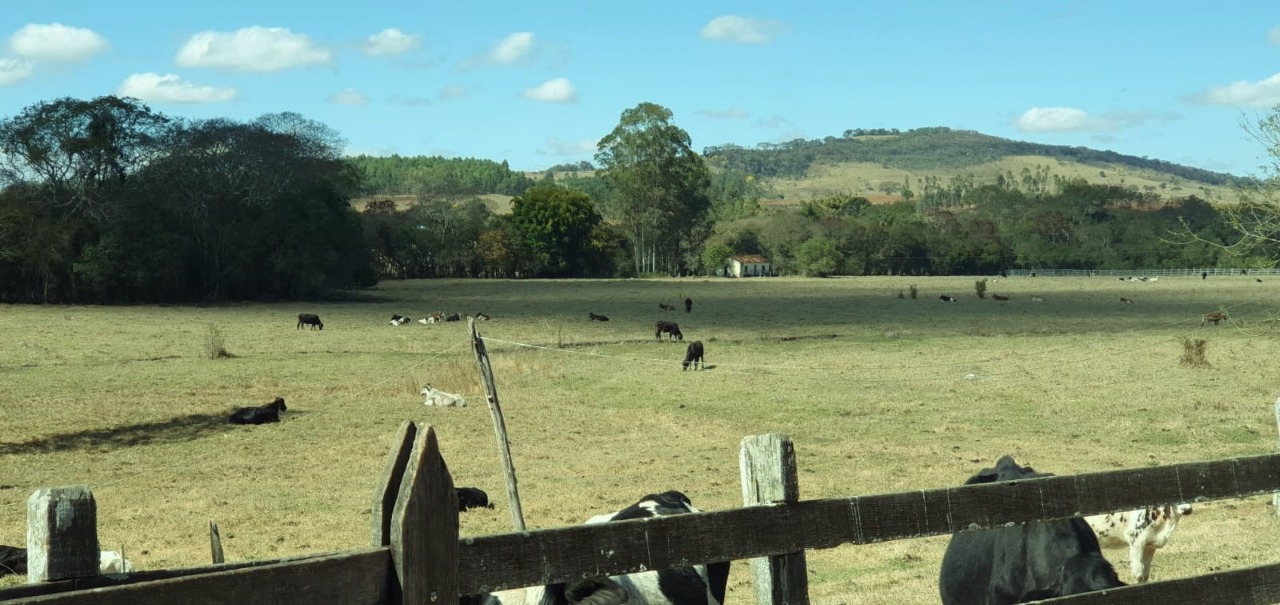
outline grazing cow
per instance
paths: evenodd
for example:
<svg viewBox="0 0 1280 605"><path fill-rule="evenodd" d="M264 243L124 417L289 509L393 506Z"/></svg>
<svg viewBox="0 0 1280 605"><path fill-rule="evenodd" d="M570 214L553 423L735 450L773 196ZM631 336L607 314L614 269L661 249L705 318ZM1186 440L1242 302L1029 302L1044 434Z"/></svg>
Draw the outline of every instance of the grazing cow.
<svg viewBox="0 0 1280 605"><path fill-rule="evenodd" d="M1220 322L1229 318L1225 313L1219 312L1211 312L1206 314L1202 318L1202 327L1211 322L1216 326Z"/></svg>
<svg viewBox="0 0 1280 605"><path fill-rule="evenodd" d="M942 560L939 582L942 605L1003 605L1077 594L1123 586L1112 567L1101 554L1098 539L1083 519L1075 518L974 531L962 531L953 535ZM966 481L966 485L1050 476L1019 465L1008 455L1000 459L994 469L984 469Z"/></svg>
<svg viewBox="0 0 1280 605"><path fill-rule="evenodd" d="M1133 304L1135 301L1131 299L1124 297L1120 297L1119 301L1125 304Z"/></svg>
<svg viewBox="0 0 1280 605"><path fill-rule="evenodd" d="M323 329L323 323L318 316L319 315L303 313L298 315L297 329L301 329L303 325L307 325L314 329Z"/></svg>
<svg viewBox="0 0 1280 605"><path fill-rule="evenodd" d="M685 298L684 302L686 313L690 313L693 305L693 302L691 298Z"/></svg>
<svg viewBox="0 0 1280 605"><path fill-rule="evenodd" d="M438 390L427 384L419 393L425 397L424 405L431 407L466 407L465 399L459 395L445 392Z"/></svg>
<svg viewBox="0 0 1280 605"><path fill-rule="evenodd" d="M1207 279L1208 273L1206 272L1202 272L1201 276L1203 281L1203 279Z"/></svg>
<svg viewBox="0 0 1280 605"><path fill-rule="evenodd" d="M504 591L500 593L464 597L462 603L469 605L569 605L573 604L696 605L722 605L725 600L730 565L728 561L616 576L590 578L555 584ZM668 491L661 494L647 495L636 503L615 513L594 516L585 523L594 524L700 512L682 492Z"/></svg>
<svg viewBox="0 0 1280 605"><path fill-rule="evenodd" d="M459 487L455 489L459 506L459 513L474 508L483 508L494 509L493 505L484 491L478 488L470 487Z"/></svg>
<svg viewBox="0 0 1280 605"><path fill-rule="evenodd" d="M655 336L658 340L662 340L662 334L667 333L669 336L670 340L683 340L683 335L677 323L663 320L660 320L655 323Z"/></svg>
<svg viewBox="0 0 1280 605"><path fill-rule="evenodd" d="M273 402L265 405L253 407L243 407L236 410L229 419L230 424L249 424L256 425L280 422L280 413L288 409L282 397L276 397Z"/></svg>
<svg viewBox="0 0 1280 605"><path fill-rule="evenodd" d="M705 364L703 359L704 355L704 347L702 341L693 341L688 345L686 355L682 363L682 370L688 370L691 364L693 365L695 370L705 368Z"/></svg>
<svg viewBox="0 0 1280 605"><path fill-rule="evenodd" d="M1156 550L1165 546L1176 528L1181 517L1193 513L1192 504L1167 505L1122 512L1090 516L1085 519L1097 535L1100 545L1107 547L1116 546L1120 547L1129 546L1130 569L1135 582L1141 583L1149 580L1152 560Z"/></svg>
<svg viewBox="0 0 1280 605"><path fill-rule="evenodd" d="M957 300L956 298L951 296L945 295L940 295L939 299L942 301L947 302L956 302Z"/></svg>
<svg viewBox="0 0 1280 605"><path fill-rule="evenodd" d="M675 310L675 307L664 303L659 303L658 306L661 310L671 311Z"/></svg>
<svg viewBox="0 0 1280 605"><path fill-rule="evenodd" d="M448 322L459 321L461 318L459 314L455 312L444 317L444 321Z"/></svg>
<svg viewBox="0 0 1280 605"><path fill-rule="evenodd" d="M992 298L997 301L1009 301L1010 299L1009 297L997 294L993 294Z"/></svg>
<svg viewBox="0 0 1280 605"><path fill-rule="evenodd" d="M604 315L595 314L594 312L589 312L588 316L589 320L605 322L609 321L608 317Z"/></svg>

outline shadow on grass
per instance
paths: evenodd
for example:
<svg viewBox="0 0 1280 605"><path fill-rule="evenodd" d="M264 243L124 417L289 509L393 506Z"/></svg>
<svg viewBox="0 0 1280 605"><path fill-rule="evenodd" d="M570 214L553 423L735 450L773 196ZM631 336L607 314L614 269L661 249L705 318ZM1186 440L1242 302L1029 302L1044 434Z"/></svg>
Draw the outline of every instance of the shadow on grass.
<svg viewBox="0 0 1280 605"><path fill-rule="evenodd" d="M164 420L115 427L90 429L68 433L57 434L21 442L0 442L0 455L14 454L49 453L78 450L93 451L109 451L133 446L190 441L232 429L225 414L191 414Z"/></svg>

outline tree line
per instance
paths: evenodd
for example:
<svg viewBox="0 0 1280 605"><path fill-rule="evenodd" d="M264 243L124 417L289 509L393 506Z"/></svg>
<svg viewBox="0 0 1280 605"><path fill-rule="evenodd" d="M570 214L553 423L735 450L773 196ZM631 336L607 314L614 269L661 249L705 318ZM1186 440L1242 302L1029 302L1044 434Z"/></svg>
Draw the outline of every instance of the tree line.
<svg viewBox="0 0 1280 605"><path fill-rule="evenodd" d="M699 156L667 108L648 102L626 110L598 147L590 173L532 181L499 162L470 159L341 157L342 138L325 125L291 113L265 115L252 121L176 119L156 112L135 100L105 97L87 101L68 99L39 103L0 123L0 302L115 303L290 299L371 285L378 279L429 278L612 277L717 273L732 254L761 254L770 259L776 273L797 275L992 274L1011 268L1115 269L1202 266L1270 266L1279 255L1270 240L1247 249L1230 247L1240 229L1217 208L1194 196L1164 201L1151 194L1058 177L1045 167L984 182L967 175L902 183L903 202L876 205L847 193L788 207L767 207L760 200L773 196L756 174ZM414 195L418 201L406 206L376 196L357 214L350 200L370 192ZM510 213L492 213L478 195L506 192L513 195Z"/></svg>

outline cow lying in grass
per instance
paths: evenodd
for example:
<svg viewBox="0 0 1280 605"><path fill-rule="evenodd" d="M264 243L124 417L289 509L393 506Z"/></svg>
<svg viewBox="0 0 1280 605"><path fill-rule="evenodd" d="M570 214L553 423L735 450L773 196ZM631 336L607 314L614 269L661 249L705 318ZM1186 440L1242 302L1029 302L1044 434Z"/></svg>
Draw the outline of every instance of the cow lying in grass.
<svg viewBox="0 0 1280 605"><path fill-rule="evenodd" d="M419 393L425 397L424 405L431 407L466 407L465 399L460 395L444 392L436 389L428 383Z"/></svg>
<svg viewBox="0 0 1280 605"><path fill-rule="evenodd" d="M287 410L284 399L277 396L273 402L262 406L238 408L230 417L229 422L233 424L239 424L258 425L262 424L280 422L280 413Z"/></svg>
<svg viewBox="0 0 1280 605"><path fill-rule="evenodd" d="M1227 315L1221 312L1211 312L1206 314L1202 318L1202 327L1211 322L1216 326L1223 320L1229 319Z"/></svg>
<svg viewBox="0 0 1280 605"><path fill-rule="evenodd" d="M0 577L10 574L26 574L28 570L28 552L26 548L0 545ZM134 571L133 563L126 559L122 551L106 550L100 550L99 563L99 574L104 575L130 573Z"/></svg>
<svg viewBox="0 0 1280 605"><path fill-rule="evenodd" d="M486 492L478 488L470 487L457 487L455 490L459 506L459 513L474 508L482 508L493 509L494 505L490 502Z"/></svg>
<svg viewBox="0 0 1280 605"><path fill-rule="evenodd" d="M605 322L609 321L608 317L604 315L596 314L593 312L589 312L588 316L589 320Z"/></svg>

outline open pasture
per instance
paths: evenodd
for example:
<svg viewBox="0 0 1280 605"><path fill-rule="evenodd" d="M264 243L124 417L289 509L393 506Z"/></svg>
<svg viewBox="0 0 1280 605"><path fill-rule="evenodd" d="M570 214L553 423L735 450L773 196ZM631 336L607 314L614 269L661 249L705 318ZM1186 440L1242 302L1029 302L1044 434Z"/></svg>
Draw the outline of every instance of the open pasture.
<svg viewBox="0 0 1280 605"><path fill-rule="evenodd" d="M1265 453L1274 450L1280 280L1257 283L1252 277L1162 278L1156 283L1122 282L1113 278L1010 278L989 282L986 300L976 297L973 277L870 277L831 279L702 279L563 281L405 281L327 302L201 306L69 307L7 306L0 314L0 545L25 542L25 498L39 487L89 483L97 499L102 548L123 547L140 570L207 563L209 519L221 524L228 561L365 547L368 543L371 496L396 428L406 418L432 423L457 485L484 488L498 507L462 514L464 535L504 532L512 527L496 444L463 321L424 326L415 320L437 310L492 316L477 326L487 339L510 435L527 524L533 528L573 524L629 504L644 494L679 488L704 510L740 506L737 449L743 435L782 431L795 439L803 499L956 486L1006 452L1039 470L1065 474ZM810 591L815 604L936 603L936 576L946 537L809 552ZM1153 579L1168 579L1280 560L1268 501L1254 498L1200 504L1155 559ZM656 319L678 321L686 339L705 342L707 370L681 372L685 343L658 342L652 335ZM225 422L233 407L266 404L279 395L289 404L280 424L236 427ZM469 398L465 409L425 408L418 392L425 383ZM1182 338L1206 338L1209 369L1181 367ZM744 564L734 565L729 602L753 600ZM220 333L232 358L210 360L204 350L211 326ZM324 330L295 329L299 312L319 314ZM1125 550L1105 552L1128 582ZM1222 310L1230 320L1202 328L1201 314ZM405 326L387 325L392 313L415 318ZM588 312L608 315L610 322L588 321Z"/></svg>

